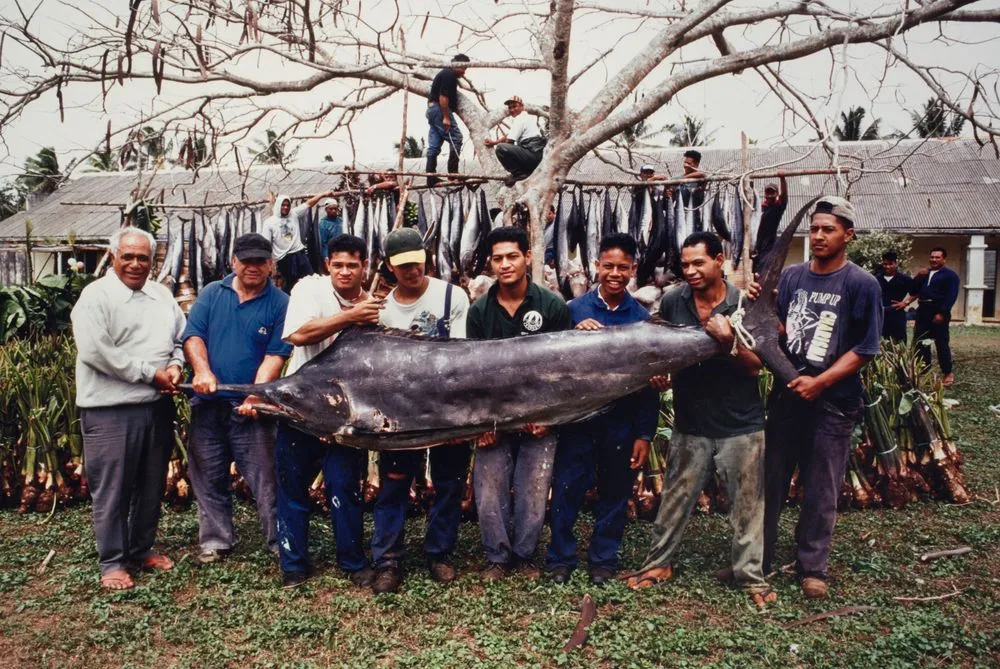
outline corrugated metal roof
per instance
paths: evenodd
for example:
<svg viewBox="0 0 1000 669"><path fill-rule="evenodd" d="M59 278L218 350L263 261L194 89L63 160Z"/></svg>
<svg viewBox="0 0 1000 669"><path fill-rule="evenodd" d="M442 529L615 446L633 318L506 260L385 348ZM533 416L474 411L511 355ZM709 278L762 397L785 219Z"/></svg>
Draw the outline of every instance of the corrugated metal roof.
<svg viewBox="0 0 1000 669"><path fill-rule="evenodd" d="M909 140L843 143L838 146L838 164L862 169L839 179L831 174L789 178L790 212L816 194L848 192L859 213L859 230L885 229L917 234L1000 231L1000 164L989 147L981 148L973 140ZM104 240L119 224L119 211L109 207L66 206L62 202L125 202L136 185L136 173L81 175L28 212L21 212L0 223L0 241L24 240L24 220L31 219L34 238L54 242L65 240L71 232L80 240ZM197 179L188 171L161 171L154 178L150 193L170 204L210 204L265 198L269 188L297 196L332 188L340 178L327 173L340 168L339 163L297 168L290 172L278 167L255 167L245 176L233 171L202 170ZM679 175L684 148L652 148L631 152L601 151L603 160L589 154L572 169L569 176L595 180L628 180L644 163L653 163L661 173ZM747 158L752 169L772 171L781 168L792 170L828 168L832 158L820 148L810 146L750 147ZM702 168L713 174L738 174L740 161L740 150L702 148ZM406 160L407 171L421 171L423 158ZM384 169L390 165L360 165L359 169ZM894 170L902 162L902 171Z"/></svg>

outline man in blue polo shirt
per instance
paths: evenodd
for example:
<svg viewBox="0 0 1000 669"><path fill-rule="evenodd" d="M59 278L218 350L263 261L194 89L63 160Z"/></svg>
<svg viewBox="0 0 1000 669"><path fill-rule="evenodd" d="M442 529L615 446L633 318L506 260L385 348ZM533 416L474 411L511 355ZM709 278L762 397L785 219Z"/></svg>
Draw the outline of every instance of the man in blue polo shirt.
<svg viewBox="0 0 1000 669"><path fill-rule="evenodd" d="M269 549L276 552L276 485L274 469L275 423L256 414L255 406L261 399L251 396L244 399L234 394L216 391L219 383L263 383L277 379L293 347L281 340L288 297L269 280L273 270L272 245L264 236L252 232L236 239L233 246L232 274L203 288L191 310L183 337L185 355L194 370L192 384L197 396L193 399L188 462L193 489L198 502L200 554L193 561L198 566L216 562L230 553L236 542L232 517L231 464L234 460L256 500L259 519Z"/></svg>
<svg viewBox="0 0 1000 669"><path fill-rule="evenodd" d="M576 540L573 529L587 490L597 481L598 501L595 505L593 530L588 558L590 580L596 585L604 584L618 570L618 553L627 521L627 508L637 470L644 465L658 421L658 393L650 387L612 403L606 412L589 420L564 426L560 429L553 473L551 507L551 536L546 561L552 581L566 583L577 562ZM583 330L598 330L606 326L626 325L647 320L650 312L625 290L635 271L636 242L629 234L615 233L601 239L597 261L598 287L568 304L574 327Z"/></svg>

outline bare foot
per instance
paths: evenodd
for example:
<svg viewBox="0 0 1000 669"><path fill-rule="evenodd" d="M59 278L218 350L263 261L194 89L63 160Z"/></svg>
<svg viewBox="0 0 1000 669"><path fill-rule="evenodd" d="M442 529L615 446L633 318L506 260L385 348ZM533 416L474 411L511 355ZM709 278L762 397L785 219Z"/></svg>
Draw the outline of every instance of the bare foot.
<svg viewBox="0 0 1000 669"><path fill-rule="evenodd" d="M111 571L101 576L100 580L100 584L102 588L115 591L131 589L135 584L128 572L120 569Z"/></svg>
<svg viewBox="0 0 1000 669"><path fill-rule="evenodd" d="M954 385L955 379L953 373L948 373L943 379L941 384L945 387L950 387Z"/></svg>
<svg viewBox="0 0 1000 669"><path fill-rule="evenodd" d="M670 580L673 576L672 565L669 564L664 567L659 567L653 568L627 575L624 578L627 586L632 589L641 589L653 586Z"/></svg>
<svg viewBox="0 0 1000 669"><path fill-rule="evenodd" d="M144 570L151 571L166 571L172 569L174 566L174 562L168 557L164 555L156 553L151 553L142 560L141 565Z"/></svg>
<svg viewBox="0 0 1000 669"><path fill-rule="evenodd" d="M768 592L756 593L751 593L751 597L755 605L760 609L766 608L767 604L776 603L778 600L777 593L773 591L766 591Z"/></svg>

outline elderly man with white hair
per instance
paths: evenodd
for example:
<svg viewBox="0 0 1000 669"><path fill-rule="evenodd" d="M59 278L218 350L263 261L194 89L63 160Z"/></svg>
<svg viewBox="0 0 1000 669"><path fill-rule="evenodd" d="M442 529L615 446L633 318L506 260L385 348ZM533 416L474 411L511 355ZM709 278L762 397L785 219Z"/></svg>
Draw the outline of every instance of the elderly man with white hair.
<svg viewBox="0 0 1000 669"><path fill-rule="evenodd" d="M93 501L93 513L102 587L118 591L135 587L130 570L167 570L173 567L171 559L153 550L169 457L173 443L174 394L182 373L183 355L180 338L185 326L185 318L167 287L148 280L156 246L154 236L135 227L119 229L110 239L113 271L85 287L71 315L77 349L76 370L77 404L81 409L85 464Z"/></svg>

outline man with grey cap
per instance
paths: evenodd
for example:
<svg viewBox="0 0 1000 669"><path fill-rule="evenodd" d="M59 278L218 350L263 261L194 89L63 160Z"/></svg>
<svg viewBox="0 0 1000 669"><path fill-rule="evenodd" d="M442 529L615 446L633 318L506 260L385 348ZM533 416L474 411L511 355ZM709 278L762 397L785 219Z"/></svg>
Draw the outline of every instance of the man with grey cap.
<svg viewBox="0 0 1000 669"><path fill-rule="evenodd" d="M197 566L219 561L230 553L236 544L233 516L230 465L235 462L255 498L266 547L277 553L276 510L276 485L274 469L275 422L257 414L255 407L262 399L218 390L218 384L266 383L278 378L293 347L281 340L289 298L269 280L274 267L271 243L260 234L248 233L234 240L231 274L204 287L190 311L188 323L182 338L186 355L194 373L188 464L193 489L198 502L200 553L192 561Z"/></svg>
<svg viewBox="0 0 1000 669"><path fill-rule="evenodd" d="M779 282L776 306L787 354L801 373L783 388L775 388L768 400L765 458L765 483L764 572L769 573L773 565L779 520L794 469L799 466L799 482L804 491L796 532L796 568L804 594L810 599L827 596L828 562L839 494L845 478L852 432L863 411L860 369L879 352L882 317L881 290L874 276L846 259L847 244L854 236L855 209L849 201L833 195L819 198L811 215L809 238L812 260L786 269Z"/></svg>
<svg viewBox="0 0 1000 669"><path fill-rule="evenodd" d="M152 570L172 569L173 561L153 549L173 438L174 405L171 398L181 377L183 362L180 340L186 319L167 288L148 279L155 252L155 239L148 233L132 226L115 231L109 242L112 271L84 288L71 314L76 349L76 401L80 414L86 470L93 500L93 520L103 589L120 590L135 587L129 570L135 567Z"/></svg>
<svg viewBox="0 0 1000 669"><path fill-rule="evenodd" d="M328 259L329 255L329 241L343 233L343 220L341 214L340 205L337 199L328 196L322 199L319 204L324 211L324 215L319 222L319 227L320 245L324 260Z"/></svg>
<svg viewBox="0 0 1000 669"><path fill-rule="evenodd" d="M505 101L511 121L508 132L495 140L486 140L486 147L496 146L495 153L498 160L511 174L507 184L509 187L514 182L527 178L537 167L541 161L546 142L545 138L541 135L534 117L525 113L523 100L518 96L513 96Z"/></svg>
<svg viewBox="0 0 1000 669"><path fill-rule="evenodd" d="M429 337L465 338L469 301L464 291L450 283L425 275L426 256L420 234L412 228L401 228L388 234L384 247L388 267L398 283L387 296L379 320L381 325ZM380 457L380 487L373 514L372 559L377 570L373 589L375 593L395 592L401 584L404 547L404 525L411 483L423 466L426 450L383 452ZM424 550L431 577L445 584L454 580L456 573L450 558L457 538L460 516L460 504L471 455L470 445L466 442L436 446L429 450L431 480L435 493L433 504L428 515Z"/></svg>

